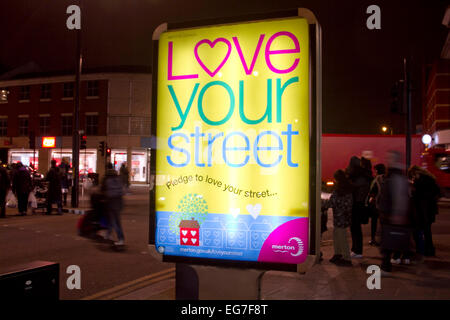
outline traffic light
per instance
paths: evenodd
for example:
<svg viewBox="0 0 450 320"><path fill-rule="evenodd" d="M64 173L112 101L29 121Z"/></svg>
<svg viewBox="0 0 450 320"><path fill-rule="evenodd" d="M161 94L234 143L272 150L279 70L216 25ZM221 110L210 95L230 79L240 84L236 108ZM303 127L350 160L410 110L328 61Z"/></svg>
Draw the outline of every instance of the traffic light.
<svg viewBox="0 0 450 320"><path fill-rule="evenodd" d="M80 135L80 149L86 149L87 137L86 135L82 135L81 137Z"/></svg>
<svg viewBox="0 0 450 320"><path fill-rule="evenodd" d="M403 111L403 81L397 81L391 89L391 94L390 94L392 99L390 108L392 113L397 113L401 114Z"/></svg>
<svg viewBox="0 0 450 320"><path fill-rule="evenodd" d="M101 154L103 157L105 154L105 142L103 141L102 140L99 144L98 150Z"/></svg>
<svg viewBox="0 0 450 320"><path fill-rule="evenodd" d="M111 156L111 150L107 145L106 147L106 155L107 157Z"/></svg>
<svg viewBox="0 0 450 320"><path fill-rule="evenodd" d="M35 144L35 135L34 131L30 131L29 134L29 145L30 149L35 149L36 145Z"/></svg>

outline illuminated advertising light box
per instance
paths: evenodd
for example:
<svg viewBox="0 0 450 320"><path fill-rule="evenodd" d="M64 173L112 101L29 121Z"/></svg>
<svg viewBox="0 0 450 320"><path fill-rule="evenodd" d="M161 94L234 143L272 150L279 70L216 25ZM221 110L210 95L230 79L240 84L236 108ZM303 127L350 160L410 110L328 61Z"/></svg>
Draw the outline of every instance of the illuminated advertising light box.
<svg viewBox="0 0 450 320"><path fill-rule="evenodd" d="M45 148L55 148L56 146L56 137L43 137L42 140L42 147Z"/></svg>
<svg viewBox="0 0 450 320"><path fill-rule="evenodd" d="M287 18L172 30L162 33L158 41L156 127L156 182L154 199L155 213L155 249L166 256L284 264L298 264L304 262L308 253L310 190L310 131L309 24L304 18Z"/></svg>

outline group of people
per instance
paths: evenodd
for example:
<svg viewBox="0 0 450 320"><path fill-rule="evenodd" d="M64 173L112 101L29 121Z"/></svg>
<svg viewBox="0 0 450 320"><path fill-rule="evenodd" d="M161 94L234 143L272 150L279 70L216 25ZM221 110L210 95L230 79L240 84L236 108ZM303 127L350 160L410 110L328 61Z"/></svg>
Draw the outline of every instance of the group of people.
<svg viewBox="0 0 450 320"><path fill-rule="evenodd" d="M9 173L4 167L0 167L0 218L6 218L6 205L8 193L11 191L17 201L18 215L25 216L28 210L30 199L30 194L34 192L36 182L32 179L32 172L20 162L11 165L11 169ZM52 160L50 169L44 180L48 182L47 203L47 210L46 214L51 214L52 204L56 203L58 207L58 214L62 214L63 198L65 206L67 203L67 195L70 184L69 175L69 166L64 160L58 168L56 165L56 161Z"/></svg>
<svg viewBox="0 0 450 320"><path fill-rule="evenodd" d="M105 238L111 240L112 230L116 232L118 240L115 245L124 245L124 235L120 219L120 215L123 205L123 198L124 190L129 187L129 171L123 163L120 169L120 175L115 171L113 165L109 163L104 177L101 183L100 191L104 198L105 202L104 211L102 214L107 222L107 231ZM6 200L9 191L12 191L17 199L17 204L19 215L26 215L28 207L29 197L35 186L30 171L20 162L13 165L9 174L4 167L0 166L0 218L6 217ZM63 215L63 206L67 205L67 195L71 182L69 176L70 165L64 159L58 167L56 160L51 160L51 166L44 179L47 183L47 208L46 215L52 214L52 207L56 202L58 214Z"/></svg>
<svg viewBox="0 0 450 320"><path fill-rule="evenodd" d="M352 156L347 168L338 170L334 173L335 187L330 197L322 206L324 212L329 208L333 208L333 230L334 255L329 261L342 266L352 266L351 258L363 258L363 240L362 225L371 222L371 236L370 245L380 247L382 258L381 269L386 273L392 272L392 264L410 264L413 257L420 261L425 256L435 256L435 249L432 238L431 226L438 211L437 203L440 196L440 189L434 176L426 170L418 166L413 166L405 172L400 153L395 151L390 151L387 156L387 166L381 163L374 166L376 174L373 176L371 160L361 157ZM347 241L347 231L350 227L352 245L350 247ZM409 241L413 239L415 243L415 254ZM377 241L379 233L381 241Z"/></svg>

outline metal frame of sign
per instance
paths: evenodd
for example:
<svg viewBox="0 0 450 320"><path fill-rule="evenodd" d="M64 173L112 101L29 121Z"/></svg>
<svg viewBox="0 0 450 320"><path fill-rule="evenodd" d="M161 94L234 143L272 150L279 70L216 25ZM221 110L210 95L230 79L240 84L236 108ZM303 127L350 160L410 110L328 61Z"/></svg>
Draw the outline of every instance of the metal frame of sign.
<svg viewBox="0 0 450 320"><path fill-rule="evenodd" d="M309 230L308 255L315 256L315 261L319 261L321 229L320 221L321 197L321 168L320 155L322 123L322 32L320 24L313 13L309 9L300 8L290 10L228 18L178 23L163 23L154 30L152 50L152 89L151 136L156 140L157 106L158 52L160 35L164 32L180 29L246 22L252 22L282 18L298 17L305 18L309 24L310 39L309 62L309 92L310 132L309 136L310 164L309 175L310 189L309 198ZM180 263L196 265L202 265L270 270L297 271L297 265L293 264L227 260L166 255L162 254L162 262ZM156 219L156 148L151 148L151 154L150 167L151 171L150 186L149 232L149 249L152 254L160 255L156 252L155 243Z"/></svg>

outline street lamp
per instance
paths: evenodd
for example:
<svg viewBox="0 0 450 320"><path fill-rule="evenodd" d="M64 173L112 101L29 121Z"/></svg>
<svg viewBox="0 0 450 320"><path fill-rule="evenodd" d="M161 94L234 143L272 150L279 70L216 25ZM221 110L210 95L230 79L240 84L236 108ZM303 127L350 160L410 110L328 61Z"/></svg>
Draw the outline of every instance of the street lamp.
<svg viewBox="0 0 450 320"><path fill-rule="evenodd" d="M382 125L381 130L384 134L388 134L392 135L393 133L393 132L392 128L391 128L387 126L383 126Z"/></svg>

